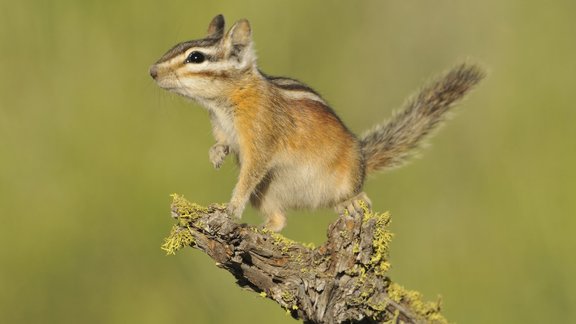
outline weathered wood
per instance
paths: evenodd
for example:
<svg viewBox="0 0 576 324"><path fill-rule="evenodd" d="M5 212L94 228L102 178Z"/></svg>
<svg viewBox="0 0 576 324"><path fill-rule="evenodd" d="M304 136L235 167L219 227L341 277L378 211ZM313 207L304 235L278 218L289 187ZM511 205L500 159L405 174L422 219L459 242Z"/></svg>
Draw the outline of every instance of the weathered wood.
<svg viewBox="0 0 576 324"><path fill-rule="evenodd" d="M317 248L289 240L282 235L236 222L227 215L224 206L214 205L205 208L192 203L175 194L171 213L178 221L162 247L170 254L185 246L190 246L203 251L217 262L217 266L227 270L236 278L239 285L275 301L295 318L308 323L381 323L385 322L400 323L447 323L440 313L439 302L423 302L417 292L407 290L392 282L386 273L389 267L388 258L388 245L392 235L387 229L390 218L387 214L377 214L366 209L362 217L341 216L328 227L328 240Z"/></svg>

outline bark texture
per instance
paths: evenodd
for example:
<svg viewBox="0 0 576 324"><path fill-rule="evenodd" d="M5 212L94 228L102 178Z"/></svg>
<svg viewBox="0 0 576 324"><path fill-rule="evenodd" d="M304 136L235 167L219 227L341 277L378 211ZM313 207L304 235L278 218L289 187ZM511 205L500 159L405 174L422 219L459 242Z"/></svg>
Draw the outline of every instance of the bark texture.
<svg viewBox="0 0 576 324"><path fill-rule="evenodd" d="M227 215L225 207L218 205L203 207L189 202L179 195L173 195L172 215L177 221L162 248L170 254L185 246L190 246L204 252L216 261L217 266L230 272L236 279L238 284L275 301L295 318L307 323L448 323L440 313L440 302L423 302L419 293L407 290L390 280L386 273L390 266L388 260L388 245L392 235L386 228L390 220L388 213L378 214L366 209L362 217L341 216L329 226L327 242L318 247L294 242L278 234L236 222Z"/></svg>

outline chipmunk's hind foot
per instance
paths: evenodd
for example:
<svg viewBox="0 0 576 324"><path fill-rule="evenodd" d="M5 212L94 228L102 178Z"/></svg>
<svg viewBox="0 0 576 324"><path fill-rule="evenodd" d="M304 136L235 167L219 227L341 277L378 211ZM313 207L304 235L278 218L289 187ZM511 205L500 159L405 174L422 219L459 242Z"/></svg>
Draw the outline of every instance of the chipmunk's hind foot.
<svg viewBox="0 0 576 324"><path fill-rule="evenodd" d="M263 227L271 231L276 232L280 232L286 225L286 218L283 212L277 211L276 212L270 213L266 215L265 216L265 222L263 225Z"/></svg>
<svg viewBox="0 0 576 324"><path fill-rule="evenodd" d="M336 212L340 215L345 215L347 214L353 217L360 216L364 214L364 208L371 210L372 206L371 202L367 195L363 191L355 196L349 199L342 202L335 207Z"/></svg>

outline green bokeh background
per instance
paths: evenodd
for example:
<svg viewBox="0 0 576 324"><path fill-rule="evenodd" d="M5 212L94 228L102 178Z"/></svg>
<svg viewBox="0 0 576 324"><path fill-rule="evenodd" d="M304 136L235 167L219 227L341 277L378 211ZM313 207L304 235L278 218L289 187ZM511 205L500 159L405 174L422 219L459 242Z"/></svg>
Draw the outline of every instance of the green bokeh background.
<svg viewBox="0 0 576 324"><path fill-rule="evenodd" d="M244 16L251 21L261 68L270 73L300 78L322 93L352 130L360 132L385 117L429 77L466 58L483 63L490 71L488 80L462 105L460 112L433 140L433 147L424 151L424 158L393 172L372 177L365 187L378 211L389 210L393 215L392 278L406 287L422 291L429 300L442 295L446 318L459 323L576 323L576 127L576 1L562 0L547 2L528 0L495 1L416 0L364 1L137 1L133 0L61 1L0 1L0 323L295 323L275 303L235 287L233 277L219 268L204 254L189 249L169 258L159 249L172 224L169 214L169 193L181 193L198 203L227 202L238 171L229 158L218 173L208 163L207 151L212 142L207 113L193 103L159 89L148 76L147 67L177 41L202 37L210 19L217 13L225 14L229 23ZM322 243L327 224L336 217L331 211L291 213L285 235L295 240ZM257 215L249 208L244 219L251 224L260 223Z"/></svg>

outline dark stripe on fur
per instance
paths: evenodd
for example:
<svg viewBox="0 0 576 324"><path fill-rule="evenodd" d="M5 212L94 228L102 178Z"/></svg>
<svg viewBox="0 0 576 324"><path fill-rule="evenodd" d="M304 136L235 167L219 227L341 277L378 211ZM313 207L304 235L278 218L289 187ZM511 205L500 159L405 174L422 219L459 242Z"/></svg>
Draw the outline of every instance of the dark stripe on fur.
<svg viewBox="0 0 576 324"><path fill-rule="evenodd" d="M167 61L183 53L189 49L193 47L197 47L204 48L212 47L218 43L221 39L213 38L206 38L204 39L196 40L179 43L165 53L156 63L157 64Z"/></svg>

